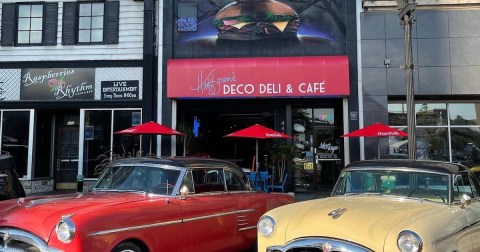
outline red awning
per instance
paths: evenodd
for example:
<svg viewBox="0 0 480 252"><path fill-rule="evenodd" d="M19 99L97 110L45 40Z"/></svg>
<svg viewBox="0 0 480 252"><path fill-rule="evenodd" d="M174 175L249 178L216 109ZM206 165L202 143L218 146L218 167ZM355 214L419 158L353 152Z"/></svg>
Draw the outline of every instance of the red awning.
<svg viewBox="0 0 480 252"><path fill-rule="evenodd" d="M232 98L243 97L247 98L262 97L297 97L348 96L350 92L349 81L348 56L307 56L303 57L272 57L250 58L226 58L204 59L172 59L167 62L167 98Z"/></svg>

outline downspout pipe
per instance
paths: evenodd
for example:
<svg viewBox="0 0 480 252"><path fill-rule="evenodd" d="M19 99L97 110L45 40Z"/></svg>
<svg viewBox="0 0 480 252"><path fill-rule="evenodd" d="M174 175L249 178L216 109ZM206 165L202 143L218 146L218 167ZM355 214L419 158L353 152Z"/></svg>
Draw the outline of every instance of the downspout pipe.
<svg viewBox="0 0 480 252"><path fill-rule="evenodd" d="M358 98L359 120L359 128L364 128L364 113L363 94L363 90L362 59L362 51L361 28L361 14L363 9L362 6L362 0L356 0L356 17L357 51L357 61L358 83ZM364 137L360 137L359 141L360 156L360 160L365 160L365 154L364 147L365 149Z"/></svg>
<svg viewBox="0 0 480 252"><path fill-rule="evenodd" d="M154 108L154 100L156 92L156 86L153 85L154 81L154 73L153 69L154 63L154 52L155 42L154 36L155 32L154 27L154 0L144 0L144 23L143 46L143 84L142 107L142 122L146 122L154 120L153 116ZM142 142L142 150L149 150L150 139L145 139Z"/></svg>

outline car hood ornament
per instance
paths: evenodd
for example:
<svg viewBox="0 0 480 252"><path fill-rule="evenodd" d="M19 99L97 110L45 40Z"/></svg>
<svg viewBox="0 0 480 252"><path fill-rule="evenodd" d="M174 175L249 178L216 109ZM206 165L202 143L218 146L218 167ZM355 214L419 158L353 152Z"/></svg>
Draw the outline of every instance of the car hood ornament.
<svg viewBox="0 0 480 252"><path fill-rule="evenodd" d="M338 208L334 210L329 213L328 216L330 216L334 219L338 218L339 217L346 211L348 210L345 208Z"/></svg>

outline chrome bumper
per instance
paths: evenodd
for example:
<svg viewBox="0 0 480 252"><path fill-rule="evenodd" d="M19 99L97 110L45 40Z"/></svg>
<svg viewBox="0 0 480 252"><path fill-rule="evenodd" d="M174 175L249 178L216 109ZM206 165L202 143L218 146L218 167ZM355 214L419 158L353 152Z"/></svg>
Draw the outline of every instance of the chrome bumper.
<svg viewBox="0 0 480 252"><path fill-rule="evenodd" d="M36 252L62 252L64 251L49 247L43 240L32 234L21 230L9 228L0 228L0 251L5 252L29 251Z"/></svg>
<svg viewBox="0 0 480 252"><path fill-rule="evenodd" d="M294 251L301 251L301 249L305 249L311 251L307 249L319 249L320 251L327 252L373 252L373 251L363 246L347 241L329 238L317 237L308 237L296 239L288 243L284 246L272 246L267 248L267 252L287 252L291 250Z"/></svg>

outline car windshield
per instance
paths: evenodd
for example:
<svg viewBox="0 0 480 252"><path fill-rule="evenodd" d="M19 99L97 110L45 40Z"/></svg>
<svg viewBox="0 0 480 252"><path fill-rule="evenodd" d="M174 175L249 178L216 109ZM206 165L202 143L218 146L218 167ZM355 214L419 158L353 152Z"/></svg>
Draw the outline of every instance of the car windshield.
<svg viewBox="0 0 480 252"><path fill-rule="evenodd" d="M340 175L339 179L332 195L347 195L372 194L384 196L397 196L415 198L437 202L448 203L448 175L443 174L431 173L418 171L403 171L381 170L352 170L348 171L343 171Z"/></svg>
<svg viewBox="0 0 480 252"><path fill-rule="evenodd" d="M181 173L181 170L169 169L145 166L111 166L104 172L95 185L92 191L132 191L150 193L165 195L172 195L175 184L176 185Z"/></svg>

